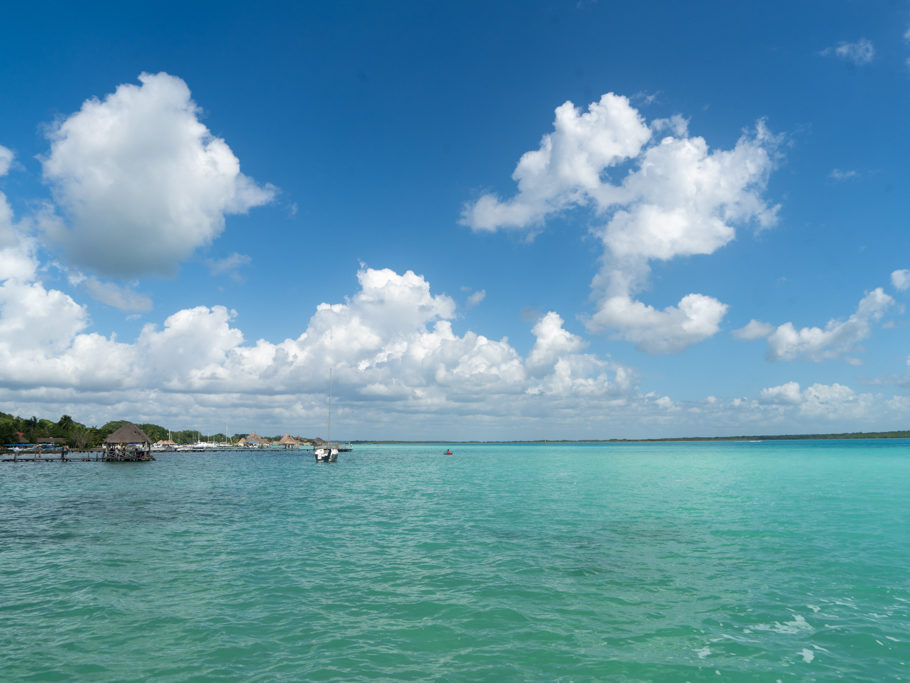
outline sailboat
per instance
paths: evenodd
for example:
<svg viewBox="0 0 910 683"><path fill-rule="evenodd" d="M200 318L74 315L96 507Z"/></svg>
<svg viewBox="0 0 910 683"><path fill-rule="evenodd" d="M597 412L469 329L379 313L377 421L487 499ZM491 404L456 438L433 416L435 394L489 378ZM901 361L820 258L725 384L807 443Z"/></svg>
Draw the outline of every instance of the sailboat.
<svg viewBox="0 0 910 683"><path fill-rule="evenodd" d="M330 368L330 390L328 414L328 422L327 439L323 446L314 449L315 462L336 462L339 452L338 445L330 443L331 425L331 413L333 389L333 384L332 371Z"/></svg>

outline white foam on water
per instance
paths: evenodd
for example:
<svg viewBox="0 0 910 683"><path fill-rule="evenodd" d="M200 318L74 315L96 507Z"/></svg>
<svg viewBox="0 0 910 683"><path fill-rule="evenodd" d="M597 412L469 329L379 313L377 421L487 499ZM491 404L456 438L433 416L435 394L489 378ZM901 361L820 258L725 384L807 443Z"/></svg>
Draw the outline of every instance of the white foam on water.
<svg viewBox="0 0 910 683"><path fill-rule="evenodd" d="M719 637L709 639L709 643L713 644L714 643L721 642L726 640L733 641L737 643L745 643L750 644L756 642L756 638L747 638L739 635L722 633ZM744 634L748 634L752 632L748 629L744 629Z"/></svg>
<svg viewBox="0 0 910 683"><path fill-rule="evenodd" d="M695 652L700 659L704 659L709 656L712 652L710 648L706 646L698 650L695 650Z"/></svg>
<svg viewBox="0 0 910 683"><path fill-rule="evenodd" d="M799 653L803 659L805 663L810 663L814 660L815 656L811 649L803 648Z"/></svg>
<svg viewBox="0 0 910 683"><path fill-rule="evenodd" d="M885 636L885 638L894 642L899 642L901 641L897 638L890 636Z"/></svg>
<svg viewBox="0 0 910 683"><path fill-rule="evenodd" d="M820 607L815 605L810 604L806 606L814 612L814 613L818 613L819 612L821 608Z"/></svg>
<svg viewBox="0 0 910 683"><path fill-rule="evenodd" d="M784 623L776 622L772 625L764 624L759 624L752 627L756 630L763 631L771 631L783 634L795 634L804 631L812 630L812 626L802 616L797 614L793 620Z"/></svg>

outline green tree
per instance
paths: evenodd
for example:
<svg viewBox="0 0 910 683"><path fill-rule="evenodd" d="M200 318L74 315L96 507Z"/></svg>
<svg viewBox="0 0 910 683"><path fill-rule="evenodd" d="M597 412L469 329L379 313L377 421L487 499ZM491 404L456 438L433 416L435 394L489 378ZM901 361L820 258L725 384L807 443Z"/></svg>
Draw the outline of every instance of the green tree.
<svg viewBox="0 0 910 683"><path fill-rule="evenodd" d="M149 437L152 442L163 440L168 438L168 430L164 427L155 424L145 423L137 426Z"/></svg>

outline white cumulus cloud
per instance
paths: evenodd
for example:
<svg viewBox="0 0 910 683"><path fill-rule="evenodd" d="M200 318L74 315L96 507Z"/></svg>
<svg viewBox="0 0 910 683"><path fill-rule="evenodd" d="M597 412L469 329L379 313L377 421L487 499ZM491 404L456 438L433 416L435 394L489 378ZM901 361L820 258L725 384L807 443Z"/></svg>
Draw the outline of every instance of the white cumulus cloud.
<svg viewBox="0 0 910 683"><path fill-rule="evenodd" d="M4 193L0 191L0 247L8 246L16 243L16 237L13 224L13 213L11 208ZM7 148L0 145L0 177L7 175L11 166L14 156L13 152Z"/></svg>
<svg viewBox="0 0 910 683"><path fill-rule="evenodd" d="M536 342L528 357L528 366L538 368L550 368L559 357L580 351L587 345L581 338L565 330L563 326L564 320L555 312L548 312L537 321L532 330L536 338Z"/></svg>
<svg viewBox="0 0 910 683"><path fill-rule="evenodd" d="M731 150L712 150L703 138L688 134L688 122L681 116L655 120L650 127L626 98L609 92L582 112L569 101L557 108L553 132L544 136L538 149L524 153L513 174L519 190L510 200L489 193L464 207L461 221L477 230L538 229L549 216L579 206L591 207L603 218L602 227L595 231L604 245L603 267L593 283L598 310L591 320L591 330L615 329L616 336L636 342L640 349L652 353L676 352L715 333L726 307L711 297L695 293L682 298L679 305L660 313L631 298L647 284L651 261L713 253L735 237L735 226L751 222L763 228L775 222L777 206L769 206L761 196L773 167L777 140L760 121L754 131L744 134ZM663 336L652 343L640 338L649 331Z"/></svg>
<svg viewBox="0 0 910 683"><path fill-rule="evenodd" d="M891 273L891 281L893 286L899 291L905 291L910 288L910 270L904 269L896 270Z"/></svg>
<svg viewBox="0 0 910 683"><path fill-rule="evenodd" d="M10 400L52 390L137 413L146 410L152 395L159 411L180 420L205 406L221 405L231 412L270 413L281 396L286 410L298 417L322 414L329 367L334 369L336 396L385 421L393 415L419 421L421 416L470 414L483 421L499 415L514 420L527 413L552 414L557 408L575 416L582 400L603 406L635 396L634 372L620 365L582 352L586 342L564 329L562 318L552 311L541 318L531 331L537 341L526 359L505 339L494 340L470 330L458 335L452 325L456 307L449 296L432 293L428 281L416 273L364 268L358 274L359 290L345 302L320 304L295 339L248 342L236 322L236 313L223 306L202 306L176 311L159 324L147 323L132 343L86 331L90 323L85 308L60 291L45 288L36 278L38 270L29 250L4 251L0 276L0 383Z"/></svg>
<svg viewBox="0 0 910 683"><path fill-rule="evenodd" d="M4 176L8 173L15 156L12 150L0 145L0 176Z"/></svg>
<svg viewBox="0 0 910 683"><path fill-rule="evenodd" d="M543 136L539 149L524 153L512 176L518 185L518 194L511 200L503 201L494 195L488 194L464 208L462 221L477 230L494 230L500 228L525 228L543 220L548 215L574 205L588 202L593 196L602 195L606 187L601 177L605 169L637 156L643 145L651 138L651 132L638 112L625 97L607 93L598 102L592 103L584 114L569 101L555 109L554 132Z"/></svg>
<svg viewBox="0 0 910 683"><path fill-rule="evenodd" d="M778 403L799 404L802 400L802 394L799 383L791 381L781 385L762 389L760 393L760 398L763 402L772 403Z"/></svg>
<svg viewBox="0 0 910 683"><path fill-rule="evenodd" d="M589 322L589 327L595 331L617 329L615 336L634 343L639 350L648 353L676 353L715 334L727 310L727 305L711 297L698 294L689 294L682 298L678 305L659 310L625 296L612 296L600 302L597 311Z"/></svg>
<svg viewBox="0 0 910 683"><path fill-rule="evenodd" d="M773 325L753 319L745 327L733 331L732 333L735 338L743 340L751 340L768 337L776 330Z"/></svg>
<svg viewBox="0 0 910 683"><path fill-rule="evenodd" d="M733 333L735 337L745 340L766 338L769 345L768 360L793 360L800 357L815 361L839 357L856 350L859 343L871 334L873 324L877 323L894 303L894 299L888 295L879 287L867 293L859 303L854 314L845 319L832 319L823 327L809 327L797 328L790 322L776 326L753 320L745 327Z"/></svg>
<svg viewBox="0 0 910 683"><path fill-rule="evenodd" d="M50 236L63 246L71 262L111 276L132 276L150 273L169 273L198 247L211 243L223 230L227 214L242 213L271 201L275 189L261 186L240 172L240 162L223 139L214 136L199 119L199 111L185 82L173 75L144 73L139 76L140 85L124 84L103 99L86 100L80 110L54 124L48 134L51 144L49 154L42 159L43 173L68 221L67 226L52 231Z"/></svg>

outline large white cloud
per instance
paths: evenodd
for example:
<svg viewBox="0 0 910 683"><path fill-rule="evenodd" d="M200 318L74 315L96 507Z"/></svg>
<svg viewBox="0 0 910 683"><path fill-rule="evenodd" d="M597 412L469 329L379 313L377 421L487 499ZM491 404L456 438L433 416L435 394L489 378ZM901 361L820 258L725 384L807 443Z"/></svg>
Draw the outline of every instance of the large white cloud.
<svg viewBox="0 0 910 683"><path fill-rule="evenodd" d="M34 256L35 244L26 238L21 237L15 246L0 250L0 386L21 391L43 390L50 387L77 387L81 390L91 391L99 387L116 388L131 380L129 374L139 367L129 347L93 333L84 333L90 322L84 307L59 290L48 289L37 279L38 264Z"/></svg>
<svg viewBox="0 0 910 683"><path fill-rule="evenodd" d="M711 297L698 294L689 294L682 299L677 306L670 306L661 311L626 296L612 296L600 302L597 312L590 320L589 327L595 331L616 329L618 337L634 343L637 349L649 353L672 353L679 352L717 332L721 321L727 310L727 305Z"/></svg>
<svg viewBox="0 0 910 683"><path fill-rule="evenodd" d="M877 397L870 394L858 394L851 388L838 383L828 385L819 383L815 383L803 390L799 383L792 381L778 386L766 388L761 391L761 402L768 405L783 408L785 412L796 409L799 415L830 420L868 417L875 406L883 404L882 397Z"/></svg>
<svg viewBox="0 0 910 683"><path fill-rule="evenodd" d="M776 327L753 319L746 327L733 332L736 338L747 340L765 337L769 344L768 360L793 360L800 357L815 361L839 357L856 350L860 342L871 334L872 326L880 320L894 303L894 299L879 287L867 293L859 303L855 312L846 319L832 319L823 327L805 327L797 329L792 322L786 322Z"/></svg>
<svg viewBox="0 0 910 683"><path fill-rule="evenodd" d="M123 84L104 99L88 99L77 112L52 125L48 134L52 148L42 161L44 176L69 222L49 235L63 246L71 262L108 275L131 276L155 272L169 273L197 248L211 242L224 228L226 214L241 213L272 200L274 188L260 186L240 172L240 163L224 140L214 136L199 120L199 110L183 80L165 73L143 74L139 78L141 85Z"/></svg>
<svg viewBox="0 0 910 683"><path fill-rule="evenodd" d="M6 254L7 275L0 288L0 385L20 392L20 398L39 391L72 391L106 404L130 405L135 412L146 411L147 396L155 394L165 414L174 406L186 406L181 396L193 396L199 405L222 405L230 412L274 409L276 397L283 397L285 414L304 420L322 414L329 368L334 369L336 396L373 414L379 402L390 413L417 419L431 415L517 416L546 402L613 401L635 394L634 372L617 364L582 352L584 341L564 329L562 319L551 311L531 330L537 341L526 359L506 339L494 340L469 330L460 336L451 327L456 305L448 296L432 293L428 282L416 273L364 268L358 274L359 290L344 303L320 304L298 337L274 343L262 339L250 345L235 323L236 314L223 306L187 308L168 316L161 325L147 324L133 343L86 332L89 322L85 309L62 292L47 289L37 280L35 264L29 253ZM135 401L124 398L132 390Z"/></svg>
<svg viewBox="0 0 910 683"><path fill-rule="evenodd" d="M587 203L594 196L603 196L607 186L602 180L604 169L637 156L652 133L627 98L609 92L582 113L569 101L555 109L554 132L543 136L539 148L523 154L512 176L520 190L514 199L503 201L490 193L464 208L463 221L477 230L494 230L502 227L525 228L543 220L546 216L574 204Z"/></svg>
<svg viewBox="0 0 910 683"><path fill-rule="evenodd" d="M222 430L324 434L329 367L335 369L336 434L365 438L579 438L844 431L901 423L910 407L907 397L857 392L841 384L813 384L804 389L795 381L761 390L755 398L680 400L653 392L640 393L634 370L586 352L587 341L569 331L555 311L541 316L530 330L535 342L524 358L507 339L492 339L473 331L458 333L453 329L454 305L448 296L433 293L423 276L365 268L358 273L359 289L343 303L322 304L304 324L300 336L278 342L245 340L234 312L222 306L186 308L167 317L161 325L147 324L132 342L91 332L86 309L65 294L42 285L32 243L23 241L0 254L0 411L47 416L66 413L91 424L121 418L216 431Z"/></svg>
<svg viewBox="0 0 910 683"><path fill-rule="evenodd" d="M704 139L699 137L666 137L643 152L638 168L624 178L619 198L621 203L601 232L605 248L605 266L598 281L610 294L619 295L636 291L644 285L648 260L668 260L681 256L712 254L735 237L734 225L755 221L762 227L774 223L776 209L766 205L760 196L773 164L771 150L776 142L761 122L753 133L743 135L732 150L710 150Z"/></svg>
<svg viewBox="0 0 910 683"><path fill-rule="evenodd" d="M631 298L647 284L651 261L713 253L735 237L735 227L752 221L762 228L775 222L776 209L761 197L773 166L777 140L760 121L754 131L744 134L731 150L712 150L703 138L689 135L686 121L680 116L653 121L650 128L628 99L609 92L582 113L569 101L557 108L553 132L544 136L538 149L523 154L513 175L519 191L508 200L489 193L463 208L462 222L477 230L491 231L502 228L537 230L549 216L576 206L591 206L604 220L596 232L604 247L603 265L593 284L597 310L589 324L593 331L616 330L616 336L636 342L639 349L651 353L676 352L715 333L727 307L709 295L691 294L682 298L677 306L659 312Z"/></svg>

